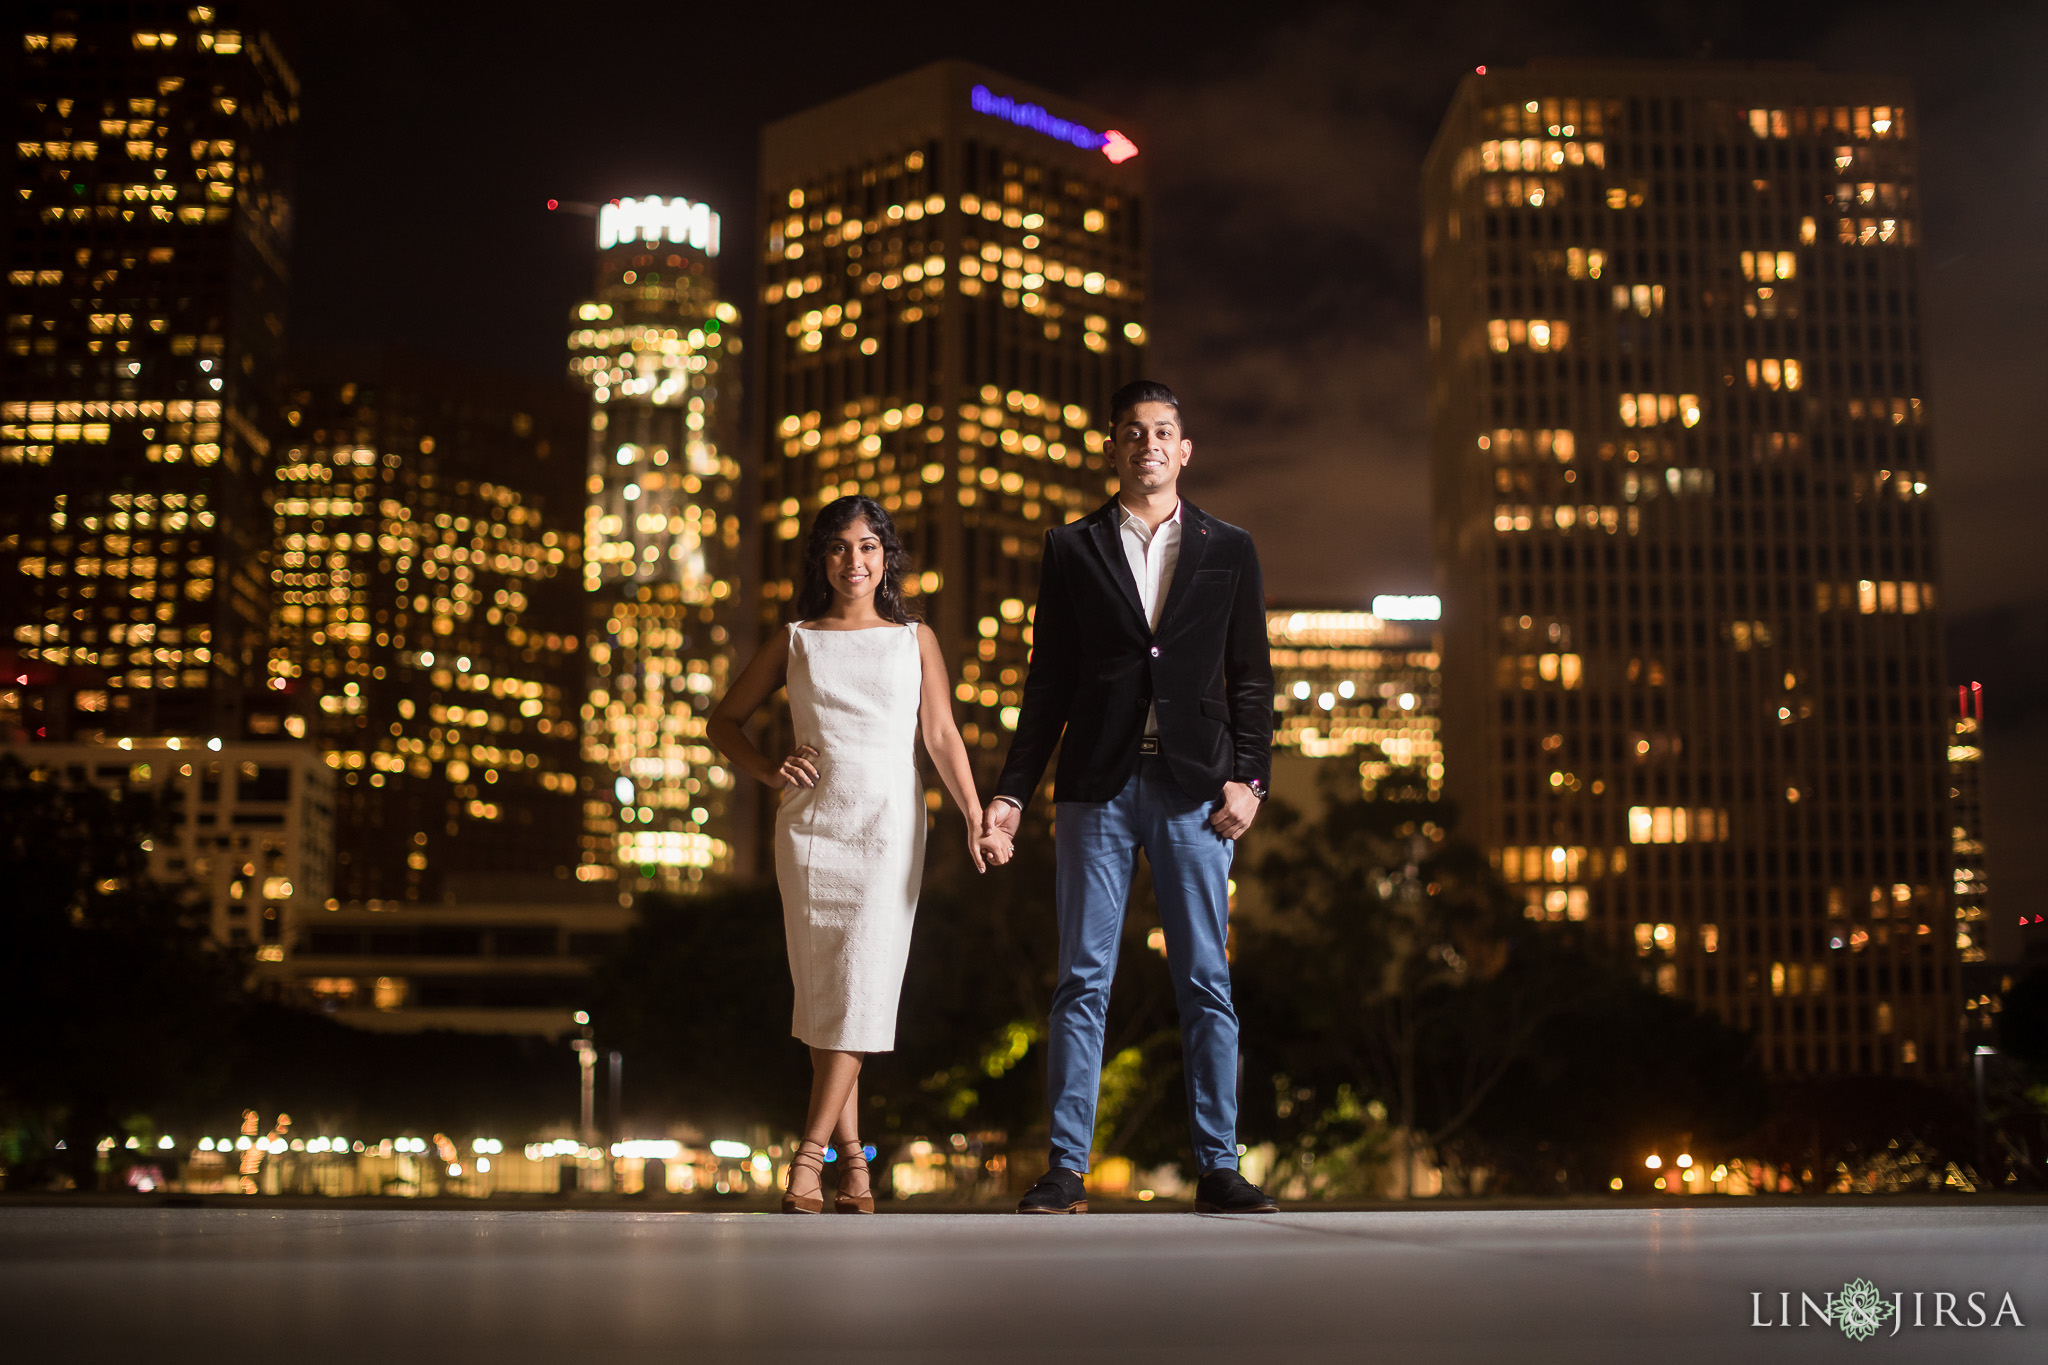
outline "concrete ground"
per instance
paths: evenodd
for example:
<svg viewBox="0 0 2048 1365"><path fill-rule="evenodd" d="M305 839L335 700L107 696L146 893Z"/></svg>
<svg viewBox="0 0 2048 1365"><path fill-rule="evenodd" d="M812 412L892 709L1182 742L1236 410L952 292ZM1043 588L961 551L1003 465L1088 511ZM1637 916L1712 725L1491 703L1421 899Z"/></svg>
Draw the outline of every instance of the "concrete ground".
<svg viewBox="0 0 2048 1365"><path fill-rule="evenodd" d="M2048 1352L2048 1208L2037 1205L1960 1207L1843 1206L1291 1212L1249 1219L1162 1213L1051 1218L952 1214L798 1218L746 1213L275 1208L259 1205L209 1208L19 1207L0 1209L0 1331L10 1360L79 1362L285 1361L582 1365L586 1362L1086 1362L1447 1361L1516 1362L1840 1360L2040 1361ZM1855 1341L1800 1306L1862 1278L1900 1307L1871 1340ZM1950 1293L1955 1323L1972 1323L1970 1293L1981 1290L1985 1326L1934 1324ZM1991 1325L2009 1296L2023 1326Z"/></svg>

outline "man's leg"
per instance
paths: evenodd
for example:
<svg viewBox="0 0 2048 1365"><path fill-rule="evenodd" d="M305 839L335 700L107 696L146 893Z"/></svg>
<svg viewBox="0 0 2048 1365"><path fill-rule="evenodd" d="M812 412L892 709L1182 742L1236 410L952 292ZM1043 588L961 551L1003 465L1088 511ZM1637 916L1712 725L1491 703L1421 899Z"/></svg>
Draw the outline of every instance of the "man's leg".
<svg viewBox="0 0 2048 1365"><path fill-rule="evenodd" d="M1207 823L1215 803L1194 801L1177 785L1163 761L1147 760L1141 767L1144 801L1141 827L1149 857L1181 1025L1190 1126L1198 1173L1237 1167L1236 1127L1237 1109L1238 1020L1233 1007L1226 947L1228 927L1228 877L1235 846Z"/></svg>
<svg viewBox="0 0 2048 1365"><path fill-rule="evenodd" d="M1130 881L1136 865L1136 837L1128 815L1133 791L1129 788L1112 802L1059 802L1056 811L1056 891L1059 944L1058 968L1050 1015L1048 1047L1049 1088L1052 1114L1050 1166L1083 1173L1089 1171L1109 997Z"/></svg>

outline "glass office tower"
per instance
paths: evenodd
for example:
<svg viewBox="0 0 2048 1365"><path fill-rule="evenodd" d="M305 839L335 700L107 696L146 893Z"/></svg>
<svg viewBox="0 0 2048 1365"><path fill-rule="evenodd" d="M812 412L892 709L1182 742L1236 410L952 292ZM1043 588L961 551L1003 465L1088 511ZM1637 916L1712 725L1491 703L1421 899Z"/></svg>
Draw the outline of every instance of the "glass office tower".
<svg viewBox="0 0 2048 1365"><path fill-rule="evenodd" d="M1111 116L967 63L942 61L770 125L763 137L758 251L762 348L758 372L766 444L760 457L758 630L778 628L800 584L804 532L819 506L854 491L873 497L891 513L914 562L913 604L935 631L952 671L964 738L989 763L1017 717L1044 531L1086 514L1112 491L1103 441L1109 395L1145 368L1148 221L1141 155Z"/></svg>
<svg viewBox="0 0 2048 1365"><path fill-rule="evenodd" d="M549 901L574 897L584 785L579 738L584 678L579 553L583 451L580 395L573 390L395 352L324 364L325 375L291 395L275 478L275 544L269 559L275 608L268 685L294 712L286 722L316 745L334 775L335 865L329 910L344 904L375 910L483 899Z"/></svg>
<svg viewBox="0 0 2048 1365"><path fill-rule="evenodd" d="M1436 545L1445 597L1445 746L1450 791L1535 919L1586 920L1598 938L1640 959L1649 978L1754 1031L1770 1073L1944 1075L1959 1066L1958 952L1931 436L1921 356L1917 108L1899 82L1788 65L1571 63L1492 71L1463 79L1427 162L1424 192Z"/></svg>
<svg viewBox="0 0 2048 1365"><path fill-rule="evenodd" d="M37 727L53 737L80 727L123 733L239 733L244 696L261 683L269 595L261 564L270 539L266 486L277 420L291 210L285 174L298 85L268 34L239 20L240 6L31 7L17 15L15 186L4 207L5 365L0 367L0 620L12 658L34 686L52 671L90 669L105 682L68 693L80 716L48 717Z"/></svg>
<svg viewBox="0 0 2048 1365"><path fill-rule="evenodd" d="M718 297L719 217L705 205L680 198L619 199L599 208L596 285L592 298L576 308L569 339L571 373L590 390L583 571L590 630L591 691L584 707L584 753L601 780L585 798L581 878L619 883L622 895L637 889L687 890L733 870L732 774L705 737L708 714L731 680L741 550L740 467L728 429L736 404L739 311Z"/></svg>

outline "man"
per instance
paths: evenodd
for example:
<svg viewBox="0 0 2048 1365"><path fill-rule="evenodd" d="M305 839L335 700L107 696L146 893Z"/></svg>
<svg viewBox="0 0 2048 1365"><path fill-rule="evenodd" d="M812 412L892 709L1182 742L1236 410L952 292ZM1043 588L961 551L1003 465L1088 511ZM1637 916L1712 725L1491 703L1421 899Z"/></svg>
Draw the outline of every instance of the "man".
<svg viewBox="0 0 2048 1365"><path fill-rule="evenodd" d="M1024 1213L1084 1213L1108 1001L1130 880L1141 848L1151 864L1183 1034L1189 1115L1198 1172L1197 1209L1204 1212L1272 1212L1274 1202L1236 1171L1237 1031L1226 956L1228 877L1234 846L1260 810L1270 776L1272 688L1260 569L1249 535L1182 500L1177 486L1193 452L1174 394L1162 384L1137 380L1111 400L1111 449L1119 495L1087 517L1046 534L1031 658L1017 730L983 825L1013 835L1056 745L1061 750L1055 785L1059 956L1048 1049L1052 1114L1050 1168L1019 1204Z"/></svg>

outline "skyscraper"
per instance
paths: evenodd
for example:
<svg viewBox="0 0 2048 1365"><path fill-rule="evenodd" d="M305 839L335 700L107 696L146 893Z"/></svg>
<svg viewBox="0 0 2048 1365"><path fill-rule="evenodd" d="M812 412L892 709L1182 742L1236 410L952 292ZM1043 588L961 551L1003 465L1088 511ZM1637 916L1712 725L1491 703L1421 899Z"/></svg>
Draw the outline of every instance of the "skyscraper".
<svg viewBox="0 0 2048 1365"><path fill-rule="evenodd" d="M734 778L705 736L708 713L728 685L741 577L740 467L727 431L735 415L739 311L718 297L719 217L705 205L676 197L616 200L599 208L595 292L577 310L569 340L572 373L591 393L587 456L584 586L591 631L591 692L583 709L585 756L603 778L585 800L580 876L633 888L685 889L732 870L734 833L730 816Z"/></svg>
<svg viewBox="0 0 2048 1365"><path fill-rule="evenodd" d="M1983 963L1991 946L1991 927L1987 919L1990 899L1986 857L1982 780L1984 697L1981 682L1953 688L1950 721L1952 736L1948 752L1951 798L1955 909L1958 926L1957 943L1964 963Z"/></svg>
<svg viewBox="0 0 2048 1365"><path fill-rule="evenodd" d="M334 776L335 858L329 911L346 904L368 911L476 900L540 902L575 899L583 786L579 733L584 687L579 553L583 454L581 397L568 388L396 354L339 360L291 397L274 481L275 547L269 559L276 616L268 668L271 693L287 697Z"/></svg>
<svg viewBox="0 0 2048 1365"><path fill-rule="evenodd" d="M94 726L122 733L237 732L242 697L261 682L269 600L260 565L270 537L264 490L276 427L277 370L283 335L290 206L284 178L290 130L297 117L295 79L267 34L237 22L238 5L67 7L36 6L11 26L19 43L15 188L4 209L7 358L0 372L0 624L25 672L84 667L103 673L106 686L76 690L72 704L95 711Z"/></svg>
<svg viewBox="0 0 2048 1365"><path fill-rule="evenodd" d="M1571 64L1474 74L1462 81L1426 165L1425 222L1437 548L1445 593L1446 771L1470 825L1537 918L1585 919L1603 942L1638 953L1651 979L1754 1031L1770 1073L1947 1074L1959 1064L1958 960L1930 442L1919 348L1917 112L1898 82L1791 66Z"/></svg>
<svg viewBox="0 0 2048 1365"><path fill-rule="evenodd" d="M1434 626L1437 607L1435 599L1386 596L1375 599L1375 611L1276 608L1267 612L1275 691L1274 790L1299 806L1313 799L1313 771L1320 764L1342 763L1354 770L1358 791L1371 798L1386 778L1402 772L1420 780L1433 798L1441 793L1444 771L1439 731L1441 676Z"/></svg>
<svg viewBox="0 0 2048 1365"><path fill-rule="evenodd" d="M775 123L764 132L761 174L761 398L767 445L761 457L760 628L776 628L802 581L803 532L815 510L840 495L865 492L890 511L915 565L914 604L935 631L951 666L967 744L991 753L1015 719L1032 634L1028 615L1044 531L1082 515L1105 497L1107 399L1143 367L1148 225L1139 147L1107 115L963 62L939 62Z"/></svg>

